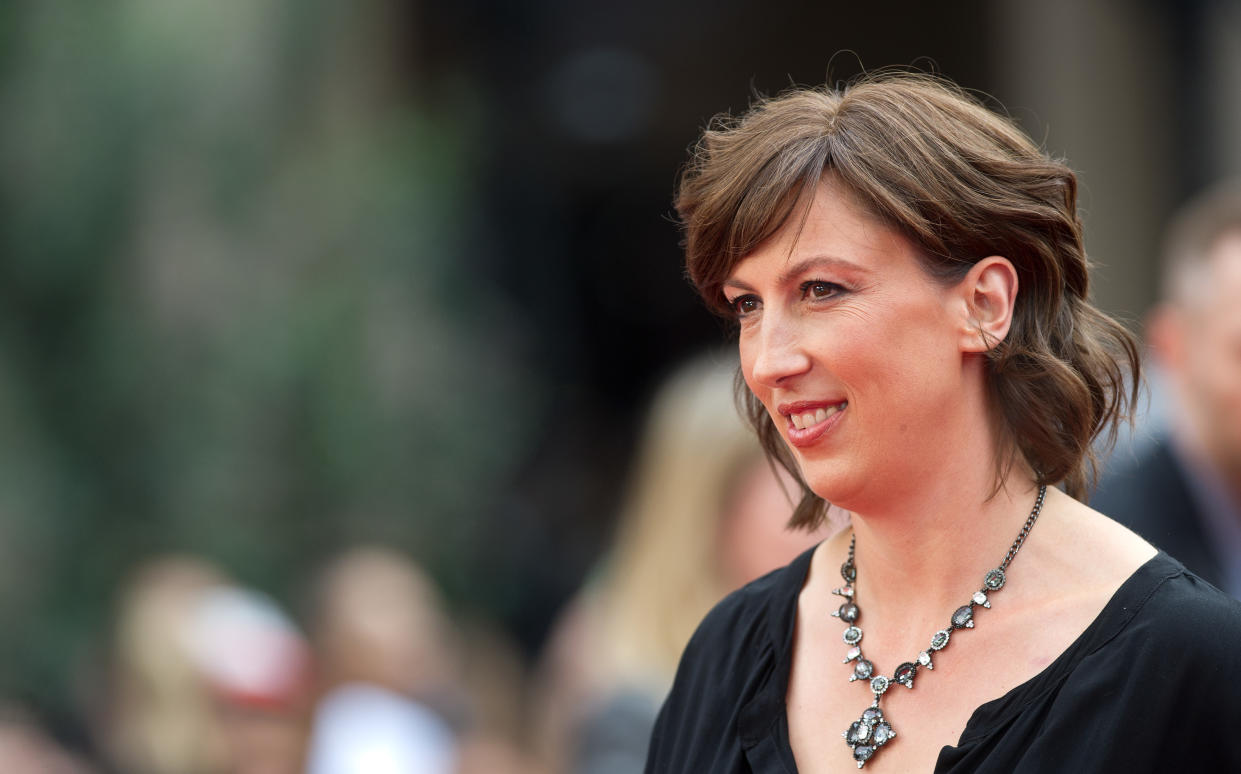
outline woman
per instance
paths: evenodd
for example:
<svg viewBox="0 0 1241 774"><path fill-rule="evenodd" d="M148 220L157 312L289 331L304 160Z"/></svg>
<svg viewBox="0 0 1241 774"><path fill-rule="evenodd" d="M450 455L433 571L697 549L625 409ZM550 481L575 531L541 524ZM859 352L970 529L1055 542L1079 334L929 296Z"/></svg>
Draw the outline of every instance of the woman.
<svg viewBox="0 0 1241 774"><path fill-rule="evenodd" d="M1082 504L1094 435L1111 429L1133 398L1123 390L1125 369L1138 370L1136 347L1121 327L1090 305L1074 175L1011 125L947 83L925 76L884 73L843 89L795 90L707 130L681 183L676 206L686 230L688 272L708 304L737 319L746 404L765 448L797 478L805 493L791 523L814 528L829 502L852 513L851 528L727 598L706 617L688 646L652 737L647 772L837 772L864 766L880 772L1241 771L1241 747L1230 736L1240 725L1241 607L1116 523Z"/></svg>

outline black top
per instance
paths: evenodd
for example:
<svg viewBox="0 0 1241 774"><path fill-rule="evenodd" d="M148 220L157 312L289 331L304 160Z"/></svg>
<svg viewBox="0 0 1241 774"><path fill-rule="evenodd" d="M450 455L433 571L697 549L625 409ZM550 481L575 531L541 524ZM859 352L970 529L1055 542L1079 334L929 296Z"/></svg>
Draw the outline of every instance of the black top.
<svg viewBox="0 0 1241 774"><path fill-rule="evenodd" d="M942 748L935 772L1125 772L1241 772L1241 604L1201 580L1162 552L1138 569L1120 588L1084 633L1045 670L1000 698L976 708L956 746ZM797 770L789 741L785 706L797 601L810 565L813 548L785 567L729 595L708 614L686 648L673 687L657 719L645 770L649 774L727 774L733 772L794 774Z"/></svg>

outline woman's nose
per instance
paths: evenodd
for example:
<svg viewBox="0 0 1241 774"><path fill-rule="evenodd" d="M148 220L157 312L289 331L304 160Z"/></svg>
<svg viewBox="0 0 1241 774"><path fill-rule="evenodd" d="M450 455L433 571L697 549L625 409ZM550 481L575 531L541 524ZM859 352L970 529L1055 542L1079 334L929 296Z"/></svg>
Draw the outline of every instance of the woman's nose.
<svg viewBox="0 0 1241 774"><path fill-rule="evenodd" d="M770 387L786 385L788 380L810 370L811 359L803 346L800 335L794 322L786 318L764 320L765 325L751 343L757 349L753 354L753 377L757 382Z"/></svg>

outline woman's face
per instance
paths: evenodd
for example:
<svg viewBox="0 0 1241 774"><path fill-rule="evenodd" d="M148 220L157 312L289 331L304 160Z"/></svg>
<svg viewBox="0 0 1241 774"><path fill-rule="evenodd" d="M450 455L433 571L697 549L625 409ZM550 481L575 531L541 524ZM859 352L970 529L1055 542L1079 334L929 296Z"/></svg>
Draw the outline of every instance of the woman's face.
<svg viewBox="0 0 1241 774"><path fill-rule="evenodd" d="M946 425L959 413L965 377L961 341L964 300L953 289L925 275L911 242L862 211L828 177L816 189L802 230L798 210L782 230L737 264L724 286L724 293L739 319L741 364L746 382L765 407L796 458L807 483L815 493L844 508L864 512L891 496L915 496L926 475L944 474Z"/></svg>

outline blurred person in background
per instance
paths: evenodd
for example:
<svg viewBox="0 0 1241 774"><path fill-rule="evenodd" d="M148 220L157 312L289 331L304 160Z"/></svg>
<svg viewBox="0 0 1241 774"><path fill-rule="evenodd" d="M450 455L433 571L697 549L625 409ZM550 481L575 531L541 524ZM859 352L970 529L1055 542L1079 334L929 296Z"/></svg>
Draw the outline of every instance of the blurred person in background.
<svg viewBox="0 0 1241 774"><path fill-rule="evenodd" d="M307 644L287 616L264 595L234 586L220 570L194 557L170 556L151 561L137 570L120 596L110 668L110 692L99 723L103 749L114 769L125 774L297 774L302 771L305 740L308 658Z"/></svg>
<svg viewBox="0 0 1241 774"><path fill-rule="evenodd" d="M481 676L494 674L491 668L505 660L498 655L478 670L471 670L470 650L478 643L466 643L445 611L438 589L429 577L405 555L387 548L361 548L347 551L327 567L319 581L312 627L318 667L319 691L306 771L310 774L502 774L522 771L521 759L511 742L479 719L491 696L478 696L496 686L479 686L465 675L470 670Z"/></svg>
<svg viewBox="0 0 1241 774"><path fill-rule="evenodd" d="M699 619L726 593L782 565L823 538L832 526L809 532L786 529L793 510L793 482L768 463L753 432L743 423L734 400L736 360L703 358L690 362L670 377L654 399L635 459L612 550L560 617L541 659L535 729L543 764L554 774L624 774L641 771L658 707L672 683L678 659Z"/></svg>
<svg viewBox="0 0 1241 774"><path fill-rule="evenodd" d="M1241 181L1232 181L1207 191L1187 204L1171 222L1165 246L1161 301L1148 317L1147 338L1152 356L1165 377L1169 401L1167 429L1135 459L1116 460L1092 501L1093 506L1114 516L1210 582L1241 599Z"/></svg>

